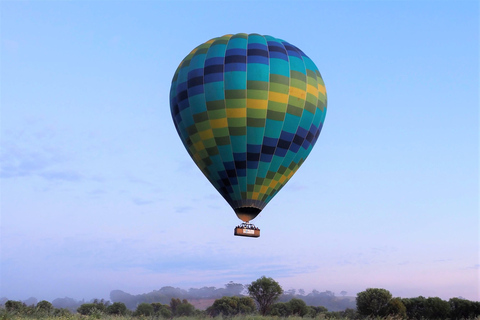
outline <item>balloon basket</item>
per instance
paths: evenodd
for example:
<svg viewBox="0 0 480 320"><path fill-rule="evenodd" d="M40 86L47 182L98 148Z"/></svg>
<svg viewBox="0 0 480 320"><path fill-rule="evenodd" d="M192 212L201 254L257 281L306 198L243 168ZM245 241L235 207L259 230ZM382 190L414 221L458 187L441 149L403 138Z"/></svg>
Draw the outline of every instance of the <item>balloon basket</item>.
<svg viewBox="0 0 480 320"><path fill-rule="evenodd" d="M258 238L260 235L260 229L255 226L255 225L248 223L243 223L238 226L234 228L234 235L237 236L253 237Z"/></svg>

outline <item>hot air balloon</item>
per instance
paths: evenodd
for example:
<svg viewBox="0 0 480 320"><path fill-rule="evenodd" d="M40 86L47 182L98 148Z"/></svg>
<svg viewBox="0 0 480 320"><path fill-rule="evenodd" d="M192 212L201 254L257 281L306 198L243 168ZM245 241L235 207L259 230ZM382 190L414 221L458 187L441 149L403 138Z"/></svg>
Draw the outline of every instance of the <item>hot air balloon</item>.
<svg viewBox="0 0 480 320"><path fill-rule="evenodd" d="M255 237L260 236L260 230L250 223L287 182L303 163L315 144L322 128L326 114L327 98L324 82L315 64L300 49L285 41L266 35L238 33L214 38L196 47L182 60L173 77L170 94L171 112L176 129L190 156L206 177L230 205L242 223L234 229L234 234Z"/></svg>

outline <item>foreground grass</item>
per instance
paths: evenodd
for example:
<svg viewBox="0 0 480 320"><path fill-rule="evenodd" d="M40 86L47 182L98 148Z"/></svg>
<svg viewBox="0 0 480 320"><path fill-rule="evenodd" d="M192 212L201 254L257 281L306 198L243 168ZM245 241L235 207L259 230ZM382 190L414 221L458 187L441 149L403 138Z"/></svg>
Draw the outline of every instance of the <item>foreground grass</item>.
<svg viewBox="0 0 480 320"><path fill-rule="evenodd" d="M51 316L38 317L22 315L2 314L0 316L0 320L29 320L33 319L50 320L93 320L95 319L110 320L166 320L167 319L155 316L135 316L127 315L123 316L103 315L89 315L89 316L77 314L66 315L57 317ZM321 315L314 318L290 317L286 318L268 316L252 315L245 315L243 316L225 317L219 316L214 318L206 317L176 317L171 319L176 320L250 320L280 320L284 319L293 320L314 320L331 319L346 320L350 318L336 318L326 317L325 315ZM377 318L384 320L393 320L396 318Z"/></svg>
<svg viewBox="0 0 480 320"><path fill-rule="evenodd" d="M168 320L164 318L156 316L134 316L128 315L122 316L104 315L106 314L98 315L89 315L89 316L78 314L65 315L56 317L52 316L43 316L41 317L35 316L17 315L5 313L0 315L0 320L30 320L34 319L47 320L93 320L97 319L108 320ZM352 318L342 317L344 318L332 317L327 314L323 314L314 318L290 317L286 318L282 317L278 317L254 315L248 315L229 317L225 317L219 316L214 318L206 317L197 317L193 316L189 317L176 317L169 320L225 320L321 320L325 319L348 320L352 320ZM363 320L400 320L403 318L395 317L379 317L375 318L368 318ZM480 320L480 317L468 319L469 320Z"/></svg>

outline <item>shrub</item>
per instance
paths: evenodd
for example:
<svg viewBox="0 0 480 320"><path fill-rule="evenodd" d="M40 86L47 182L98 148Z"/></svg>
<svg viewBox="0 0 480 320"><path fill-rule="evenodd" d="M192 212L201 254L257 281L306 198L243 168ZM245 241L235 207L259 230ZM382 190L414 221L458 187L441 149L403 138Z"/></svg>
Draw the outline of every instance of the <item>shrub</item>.
<svg viewBox="0 0 480 320"><path fill-rule="evenodd" d="M138 305L135 312L134 313L135 316L152 316L154 313L154 309L152 305L148 303L142 303Z"/></svg>
<svg viewBox="0 0 480 320"><path fill-rule="evenodd" d="M114 302L114 303L110 305L106 308L106 312L107 314L116 315L126 315L127 311L127 308L125 304L121 302Z"/></svg>

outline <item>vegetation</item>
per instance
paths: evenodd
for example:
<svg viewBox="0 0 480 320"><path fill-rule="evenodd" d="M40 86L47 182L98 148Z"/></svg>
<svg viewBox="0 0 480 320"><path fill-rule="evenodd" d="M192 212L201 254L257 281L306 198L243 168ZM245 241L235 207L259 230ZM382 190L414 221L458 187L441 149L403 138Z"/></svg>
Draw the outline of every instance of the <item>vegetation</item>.
<svg viewBox="0 0 480 320"><path fill-rule="evenodd" d="M215 300L214 304L211 307L207 308L206 312L209 316L214 317L221 315L226 316L230 316L247 314L251 314L255 312L256 308L255 303L253 299L249 297L223 297L223 298Z"/></svg>
<svg viewBox="0 0 480 320"><path fill-rule="evenodd" d="M72 311L44 300L37 303L35 299L31 298L27 301L30 305L25 302L4 299L0 301L0 320L24 320L28 319L59 320L89 320L94 319L117 320L156 319L195 320L199 319L214 318L218 320L276 320L289 318L289 320L310 319L408 319L416 320L427 319L449 319L453 320L468 319L480 320L480 302L471 301L460 298L453 298L447 301L437 297L428 297L405 298L393 297L388 290L377 288L370 288L357 294L356 303L356 309L350 307L340 311L329 311L323 306L308 305L308 301L314 297L333 299L334 294L328 291L323 293L317 292L307 295L296 295L294 290L290 290L282 295L283 291L281 287L274 279L263 276L247 286L250 297L244 296L224 296L216 299L206 311L196 309L187 299L171 298L168 304L155 301L137 303L133 308L128 308L126 303L117 301L113 302L96 299L78 306ZM236 284L232 283L237 293L241 292ZM290 299L281 301L286 298Z"/></svg>
<svg viewBox="0 0 480 320"><path fill-rule="evenodd" d="M269 310L271 306L280 296L284 292L278 282L268 277L262 276L262 277L251 283L247 288L249 294L258 304L261 315L265 316Z"/></svg>

